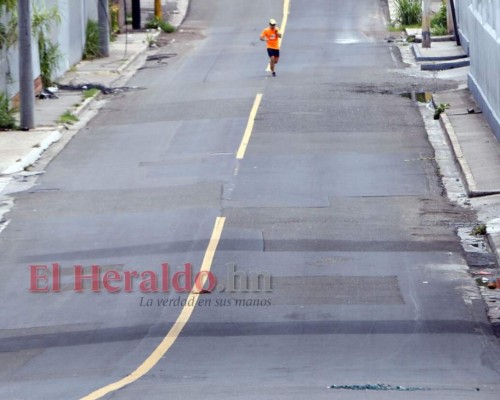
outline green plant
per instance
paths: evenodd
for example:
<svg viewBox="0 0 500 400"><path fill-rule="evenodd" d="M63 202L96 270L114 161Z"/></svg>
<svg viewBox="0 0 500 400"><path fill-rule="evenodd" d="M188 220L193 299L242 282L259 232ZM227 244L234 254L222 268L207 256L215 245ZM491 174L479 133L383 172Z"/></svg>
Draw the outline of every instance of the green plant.
<svg viewBox="0 0 500 400"><path fill-rule="evenodd" d="M175 27L168 22L161 19L155 16L150 20L146 23L146 29L161 29L163 32L168 33L172 33L175 31Z"/></svg>
<svg viewBox="0 0 500 400"><path fill-rule="evenodd" d="M420 0L395 0L397 18L400 23L405 26L417 24L421 24L422 9Z"/></svg>
<svg viewBox="0 0 500 400"><path fill-rule="evenodd" d="M120 31L119 18L119 6L116 4L111 4L111 2L109 6L110 12L110 36L111 40L115 40L117 35Z"/></svg>
<svg viewBox="0 0 500 400"><path fill-rule="evenodd" d="M443 1L440 9L431 19L431 34L438 36L443 36L448 34L447 17L447 10L446 3L447 2Z"/></svg>
<svg viewBox="0 0 500 400"><path fill-rule="evenodd" d="M91 88L93 89L90 89L83 91L82 95L84 99L92 98L93 97L98 93L100 92L100 90L95 88Z"/></svg>
<svg viewBox="0 0 500 400"><path fill-rule="evenodd" d="M6 43L6 39L7 31L5 25L0 22L0 51L4 47Z"/></svg>
<svg viewBox="0 0 500 400"><path fill-rule="evenodd" d="M62 56L59 49L59 45L50 41L46 42L42 41L39 45L40 63L41 78L44 87L48 87L52 85L52 76L54 71L57 67Z"/></svg>
<svg viewBox="0 0 500 400"><path fill-rule="evenodd" d="M475 226L472 231L472 234L478 236L482 236L486 235L487 231L487 227L485 224L482 224Z"/></svg>
<svg viewBox="0 0 500 400"><path fill-rule="evenodd" d="M163 32L167 33L171 33L175 32L175 27L168 22L164 21L163 20L160 24L160 27Z"/></svg>
<svg viewBox="0 0 500 400"><path fill-rule="evenodd" d="M434 114L434 118L435 120L439 119L441 113L442 113L451 106L447 103L440 103L435 109Z"/></svg>
<svg viewBox="0 0 500 400"><path fill-rule="evenodd" d="M14 45L17 41L18 37L18 31L17 14L15 10L11 10L6 24L0 23L0 49L6 48L8 49ZM0 12L0 17L2 16L2 12Z"/></svg>
<svg viewBox="0 0 500 400"><path fill-rule="evenodd" d="M146 36L146 41L148 45L149 48L155 47L156 43L156 39L155 39L154 35L148 34Z"/></svg>
<svg viewBox="0 0 500 400"><path fill-rule="evenodd" d="M17 111L16 109L10 107L10 102L8 97L6 93L0 91L0 130L8 130L17 128L17 122L14 115Z"/></svg>
<svg viewBox="0 0 500 400"><path fill-rule="evenodd" d="M70 112L71 111L67 111L61 115L57 121L58 123L71 125L79 121L78 117L77 117Z"/></svg>
<svg viewBox="0 0 500 400"><path fill-rule="evenodd" d="M396 21L390 23L387 28L389 32L400 32L404 30L404 28Z"/></svg>
<svg viewBox="0 0 500 400"><path fill-rule="evenodd" d="M0 0L0 16L2 15L3 9L10 10L14 9L17 3L17 0Z"/></svg>
<svg viewBox="0 0 500 400"><path fill-rule="evenodd" d="M99 48L99 29L98 22L93 20L88 20L86 28L86 38L85 47L83 53L82 58L86 60L90 60L99 57L100 53Z"/></svg>
<svg viewBox="0 0 500 400"><path fill-rule="evenodd" d="M57 6L46 8L34 6L32 14L32 28L33 34L37 39L41 76L42 82L45 88L53 84L52 77L57 68L62 55L59 49L59 44L51 41L48 37L53 27L61 22L61 18Z"/></svg>
<svg viewBox="0 0 500 400"><path fill-rule="evenodd" d="M435 26L433 25L447 26L447 10L446 1L443 0L439 11L433 15L432 19L431 20L431 25Z"/></svg>
<svg viewBox="0 0 500 400"><path fill-rule="evenodd" d="M42 82L45 87L52 85L52 76L57 68L62 55L58 44L50 41L48 37L53 27L61 22L61 18L57 6L46 8L34 4L32 9L31 24L33 35L36 38L39 52L39 62ZM18 40L18 17L16 11L17 0L0 0L0 17L5 11L9 11L10 16L6 25L0 25L0 48L11 48ZM7 66L9 61L7 56Z"/></svg>
<svg viewBox="0 0 500 400"><path fill-rule="evenodd" d="M444 36L448 35L448 31L447 27L437 26L431 28L431 34L435 36Z"/></svg>

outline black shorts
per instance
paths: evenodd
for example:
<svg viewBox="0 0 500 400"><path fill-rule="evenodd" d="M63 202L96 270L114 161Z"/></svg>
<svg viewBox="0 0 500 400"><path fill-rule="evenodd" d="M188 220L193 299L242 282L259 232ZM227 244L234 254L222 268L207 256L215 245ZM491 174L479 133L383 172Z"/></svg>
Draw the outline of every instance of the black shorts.
<svg viewBox="0 0 500 400"><path fill-rule="evenodd" d="M279 57L280 55L280 51L279 49L275 49L267 48L267 50L269 57Z"/></svg>

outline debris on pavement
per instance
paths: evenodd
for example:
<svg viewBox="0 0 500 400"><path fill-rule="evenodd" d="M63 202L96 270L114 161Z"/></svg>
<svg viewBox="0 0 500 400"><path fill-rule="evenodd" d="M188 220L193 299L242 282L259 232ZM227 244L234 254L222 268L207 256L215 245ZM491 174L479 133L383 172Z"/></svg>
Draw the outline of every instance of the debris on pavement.
<svg viewBox="0 0 500 400"><path fill-rule="evenodd" d="M326 388L331 389L345 390L362 391L366 391L370 390L377 391L426 391L431 389L425 388L415 387L395 386L387 384L378 383L376 384L354 385L332 385Z"/></svg>

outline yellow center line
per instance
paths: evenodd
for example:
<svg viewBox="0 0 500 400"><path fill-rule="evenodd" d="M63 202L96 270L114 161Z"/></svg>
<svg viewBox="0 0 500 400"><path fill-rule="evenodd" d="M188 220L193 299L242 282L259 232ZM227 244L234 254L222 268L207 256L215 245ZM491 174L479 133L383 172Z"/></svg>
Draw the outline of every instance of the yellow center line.
<svg viewBox="0 0 500 400"><path fill-rule="evenodd" d="M200 294L192 291L189 295L188 300L182 310L176 321L162 341L157 347L139 367L129 375L124 378L99 389L80 399L83 400L97 400L110 393L118 390L136 381L148 373L161 359L172 346L189 320L194 310L195 306L188 306L188 304L196 304ZM204 256L200 271L209 272L211 268L212 264L225 222L225 217L217 217L211 237ZM207 278L207 274L203 274L203 284Z"/></svg>
<svg viewBox="0 0 500 400"><path fill-rule="evenodd" d="M241 142L240 146L237 152L236 158L239 160L243 159L252 134L256 116L262 99L263 94L257 94L251 111L245 131L244 135Z"/></svg>
<svg viewBox="0 0 500 400"><path fill-rule="evenodd" d="M290 11L290 4L291 0L284 0L283 9L283 17L281 25L280 32L282 36L280 40L280 47L285 33L285 32L288 20L288 16ZM271 71L270 66L270 64L268 63L266 71L269 72Z"/></svg>

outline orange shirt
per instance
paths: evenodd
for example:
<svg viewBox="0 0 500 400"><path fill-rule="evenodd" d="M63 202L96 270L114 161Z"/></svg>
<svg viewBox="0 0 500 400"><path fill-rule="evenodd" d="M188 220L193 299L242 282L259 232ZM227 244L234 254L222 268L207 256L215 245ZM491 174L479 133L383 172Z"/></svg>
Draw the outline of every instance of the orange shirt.
<svg viewBox="0 0 500 400"><path fill-rule="evenodd" d="M277 49L277 51L280 47L280 40L278 36L279 30L278 26L277 28L276 26L274 30L269 27L262 31L261 38L268 40L267 41L267 48L273 49Z"/></svg>

